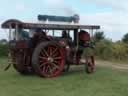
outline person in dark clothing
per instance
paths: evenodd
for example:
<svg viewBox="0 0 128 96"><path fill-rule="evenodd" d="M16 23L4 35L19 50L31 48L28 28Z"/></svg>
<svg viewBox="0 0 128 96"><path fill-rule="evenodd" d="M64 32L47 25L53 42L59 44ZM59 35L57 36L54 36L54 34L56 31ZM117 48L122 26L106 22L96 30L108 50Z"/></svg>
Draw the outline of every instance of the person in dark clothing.
<svg viewBox="0 0 128 96"><path fill-rule="evenodd" d="M63 32L62 30L62 38L68 38L69 37L65 29Z"/></svg>

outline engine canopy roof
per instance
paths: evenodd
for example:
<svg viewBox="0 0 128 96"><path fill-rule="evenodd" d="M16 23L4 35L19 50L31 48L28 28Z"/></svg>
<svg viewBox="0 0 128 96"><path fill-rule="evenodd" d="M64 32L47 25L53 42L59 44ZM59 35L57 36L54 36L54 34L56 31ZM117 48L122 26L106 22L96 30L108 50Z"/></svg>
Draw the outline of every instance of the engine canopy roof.
<svg viewBox="0 0 128 96"><path fill-rule="evenodd" d="M1 27L4 28L8 29L8 27L9 29L11 25L11 28L15 28L16 26L17 25L25 29L30 29L35 28L33 29L39 28L43 29L56 30L67 30L82 29L100 29L100 26L96 25L87 25L73 24L60 24L62 23L58 24L52 23L54 24L50 23L40 23L42 22L35 23L23 22L19 20L14 19L10 19L8 20L3 23L2 23Z"/></svg>

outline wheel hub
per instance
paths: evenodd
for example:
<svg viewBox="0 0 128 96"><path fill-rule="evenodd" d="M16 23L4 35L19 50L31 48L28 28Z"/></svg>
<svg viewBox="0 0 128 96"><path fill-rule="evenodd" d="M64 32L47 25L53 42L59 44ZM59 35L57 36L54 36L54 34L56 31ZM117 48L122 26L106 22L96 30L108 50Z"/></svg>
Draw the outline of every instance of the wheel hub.
<svg viewBox="0 0 128 96"><path fill-rule="evenodd" d="M47 57L49 58L47 59L49 63L51 63L55 60L51 57Z"/></svg>

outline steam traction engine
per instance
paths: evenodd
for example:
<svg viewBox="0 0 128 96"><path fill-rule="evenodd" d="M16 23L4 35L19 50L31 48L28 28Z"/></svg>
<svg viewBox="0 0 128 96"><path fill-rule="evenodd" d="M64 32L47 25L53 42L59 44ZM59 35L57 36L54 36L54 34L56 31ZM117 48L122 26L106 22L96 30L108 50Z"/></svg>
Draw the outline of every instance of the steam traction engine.
<svg viewBox="0 0 128 96"><path fill-rule="evenodd" d="M76 19L80 19L75 14L75 19L73 17L65 18L66 17L53 16L41 15L37 17L40 21L42 18L45 22L47 18L48 19L52 21L56 20L57 21L64 21L62 22L75 20L75 23L77 22L77 24L62 23L45 23L47 22L30 23L22 22L18 20L12 19L6 21L2 24L2 28L9 29L9 53L11 58L11 62L13 66L19 73L24 74L29 74L34 72L41 76L42 77L53 77L57 76L63 72L64 71L68 71L70 67L71 64L77 65L84 64L86 67L86 72L91 74L94 70L95 66L93 50L94 50L94 45L92 41L92 36L86 31L84 30L91 30L98 29L101 27L99 26L83 25L79 25L78 22L80 20L76 20ZM85 51L85 62L81 62L81 57L84 51Z"/></svg>

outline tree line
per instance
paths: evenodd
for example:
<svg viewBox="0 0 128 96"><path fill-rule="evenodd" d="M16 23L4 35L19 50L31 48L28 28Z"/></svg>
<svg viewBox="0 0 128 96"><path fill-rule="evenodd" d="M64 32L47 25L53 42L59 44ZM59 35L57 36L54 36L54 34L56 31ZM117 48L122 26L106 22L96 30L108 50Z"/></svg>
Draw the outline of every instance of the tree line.
<svg viewBox="0 0 128 96"><path fill-rule="evenodd" d="M111 40L106 38L104 34L104 32L96 32L94 35L96 47L95 50L95 55L100 59L109 60L124 61L128 61L128 33L124 35L122 39L118 41L114 42Z"/></svg>

